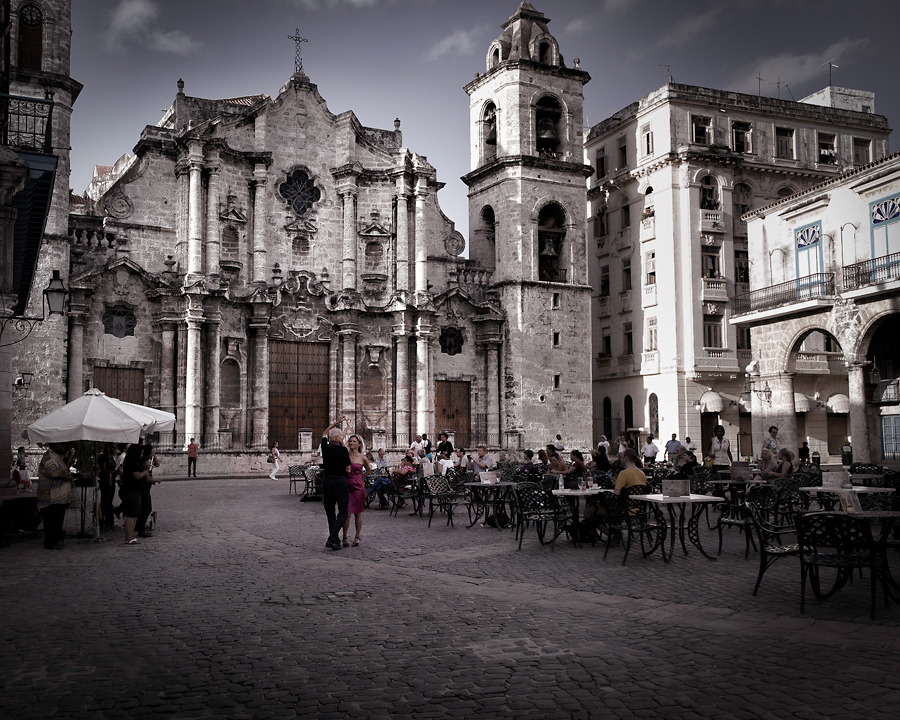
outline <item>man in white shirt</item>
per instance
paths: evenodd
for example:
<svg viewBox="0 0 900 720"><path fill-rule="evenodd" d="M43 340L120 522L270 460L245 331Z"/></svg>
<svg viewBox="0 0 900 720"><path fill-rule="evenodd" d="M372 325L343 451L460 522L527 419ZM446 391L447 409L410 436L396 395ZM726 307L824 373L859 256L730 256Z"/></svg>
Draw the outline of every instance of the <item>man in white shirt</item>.
<svg viewBox="0 0 900 720"><path fill-rule="evenodd" d="M691 439L691 438L686 436L684 446L686 449L692 452L696 452L697 447L695 443Z"/></svg>
<svg viewBox="0 0 900 720"><path fill-rule="evenodd" d="M648 435L646 444L640 450L646 464L651 465L655 464L656 456L659 451L656 445L652 443L653 437Z"/></svg>
<svg viewBox="0 0 900 720"><path fill-rule="evenodd" d="M465 449L462 447L457 447L455 453L456 455L455 460L455 464L462 470L468 470L470 463L469 459L465 453Z"/></svg>
<svg viewBox="0 0 900 720"><path fill-rule="evenodd" d="M410 449L414 451L415 456L417 463L420 459L425 457L425 451L426 445L421 434L417 434L415 440L411 445Z"/></svg>
<svg viewBox="0 0 900 720"><path fill-rule="evenodd" d="M375 465L377 469L388 468L389 466L388 462L386 458L384 448L379 448L377 452L378 454L375 460Z"/></svg>
<svg viewBox="0 0 900 720"><path fill-rule="evenodd" d="M486 453L486 448L483 446L478 446L477 451L477 458L471 460L476 472L490 471L495 467L495 463L492 457Z"/></svg>

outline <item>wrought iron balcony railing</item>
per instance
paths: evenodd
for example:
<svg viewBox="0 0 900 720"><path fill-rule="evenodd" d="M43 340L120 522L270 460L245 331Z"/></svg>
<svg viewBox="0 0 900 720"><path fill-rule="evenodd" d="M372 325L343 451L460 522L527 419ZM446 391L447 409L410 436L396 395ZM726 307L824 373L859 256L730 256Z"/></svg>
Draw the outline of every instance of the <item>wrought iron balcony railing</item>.
<svg viewBox="0 0 900 720"><path fill-rule="evenodd" d="M843 290L852 290L886 281L900 278L900 253L895 253L843 267Z"/></svg>
<svg viewBox="0 0 900 720"><path fill-rule="evenodd" d="M32 98L0 94L0 144L16 148L27 149L45 153L52 153L52 124L53 100Z"/></svg>
<svg viewBox="0 0 900 720"><path fill-rule="evenodd" d="M797 303L819 298L832 298L835 294L834 273L818 273L764 288L731 298L732 315L734 316L774 309Z"/></svg>

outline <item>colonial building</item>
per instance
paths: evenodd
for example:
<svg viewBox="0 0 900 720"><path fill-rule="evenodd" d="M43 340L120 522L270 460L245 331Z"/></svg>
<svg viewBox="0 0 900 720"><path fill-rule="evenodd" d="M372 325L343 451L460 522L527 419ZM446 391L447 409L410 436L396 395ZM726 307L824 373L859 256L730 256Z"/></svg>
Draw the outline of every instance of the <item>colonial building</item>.
<svg viewBox="0 0 900 720"><path fill-rule="evenodd" d="M855 461L900 461L900 344L896 341L900 330L900 154L896 153L745 213L751 245L760 257L775 256L777 262L751 265L750 292L732 299L731 323L751 331L753 354L751 369L754 436L761 436L771 424L778 425L781 441L790 448L809 441L810 450L834 461L849 441Z"/></svg>
<svg viewBox="0 0 900 720"><path fill-rule="evenodd" d="M582 164L581 88L590 77L578 68L567 69L542 14L523 1L488 52L486 73L465 87L472 99L473 171L467 176L473 212L470 258L464 258L465 240L439 209L437 173L426 158L403 146L399 119L391 130L364 127L352 112L333 114L310 79L298 69L274 98L263 95L212 100L188 96L180 80L176 97L160 121L143 129L133 154L98 170L85 200L72 207L66 244L71 294L68 331L56 338L66 372L41 378L44 392L75 398L92 385L121 398L176 412L175 448L194 435L206 449L243 450L278 441L282 450L310 449L313 437L342 413L369 442L404 447L416 432L452 431L458 444L542 445L560 431L575 446L589 444L590 362L575 342L576 324L589 308L584 233L584 177L591 171ZM26 425L36 409L23 405L17 425Z"/></svg>
<svg viewBox="0 0 900 720"><path fill-rule="evenodd" d="M591 128L585 143L586 160L596 168L588 189L592 299L594 433L614 437L620 433L687 436L707 448L715 424L723 424L734 448L743 456L757 453L751 434L751 394L744 377L751 360L752 337L747 325L732 325L729 297L747 292L752 273L779 272L794 259L749 239L743 213L882 157L888 152L888 120L874 113L873 94L833 88L795 102L669 83Z"/></svg>
<svg viewBox="0 0 900 720"><path fill-rule="evenodd" d="M61 386L50 381L63 375L65 322L61 315L49 315L43 291L49 286L56 270L60 287L64 287L68 273L68 244L70 115L83 85L70 78L71 6L70 0L4 1L0 7L0 23L4 29L0 50L0 89L3 106L0 128L0 282L0 476L9 477L9 449L20 444L15 413L26 404L34 416L48 412L65 402Z"/></svg>

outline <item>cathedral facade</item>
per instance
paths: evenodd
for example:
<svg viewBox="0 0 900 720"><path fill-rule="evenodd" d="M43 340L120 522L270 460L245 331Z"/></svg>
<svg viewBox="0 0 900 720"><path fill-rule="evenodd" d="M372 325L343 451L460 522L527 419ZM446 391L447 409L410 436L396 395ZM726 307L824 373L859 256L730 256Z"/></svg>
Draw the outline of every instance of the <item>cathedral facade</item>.
<svg viewBox="0 0 900 720"><path fill-rule="evenodd" d="M404 447L416 433L450 431L460 445L539 447L561 432L571 447L590 443L590 356L575 346L575 331L587 319L590 291L584 259L585 167L582 160L581 89L590 76L578 68L566 69L543 15L523 1L488 52L486 72L466 87L472 106L472 171L464 179L470 189L470 248L439 207L437 173L425 157L403 147L399 120L388 130L364 127L352 112L334 115L304 72L295 72L278 94L211 100L188 96L180 80L177 97L159 122L144 129L134 151L111 168L98 168L86 198L73 197L68 232L70 306L66 342L66 376L58 380L70 401L92 386L118 397L176 413L176 433L159 441L176 449L195 436L206 449L253 450L278 442L282 450L308 451L325 426L341 415L375 446ZM24 405L17 424L31 421Z"/></svg>

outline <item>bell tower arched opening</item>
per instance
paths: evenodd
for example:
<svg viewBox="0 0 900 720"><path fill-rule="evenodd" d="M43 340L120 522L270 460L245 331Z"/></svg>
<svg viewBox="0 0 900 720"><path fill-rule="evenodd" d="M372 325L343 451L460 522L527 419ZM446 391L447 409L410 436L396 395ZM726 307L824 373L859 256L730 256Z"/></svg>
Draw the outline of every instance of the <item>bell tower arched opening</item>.
<svg viewBox="0 0 900 720"><path fill-rule="evenodd" d="M563 150L561 136L562 107L556 98L547 96L540 99L537 103L535 112L536 146L537 154L541 157L560 158Z"/></svg>
<svg viewBox="0 0 900 720"><path fill-rule="evenodd" d="M566 282L568 269L565 256L566 246L566 214L562 207L555 203L550 203L541 210L538 219L538 279L542 281L557 282Z"/></svg>

